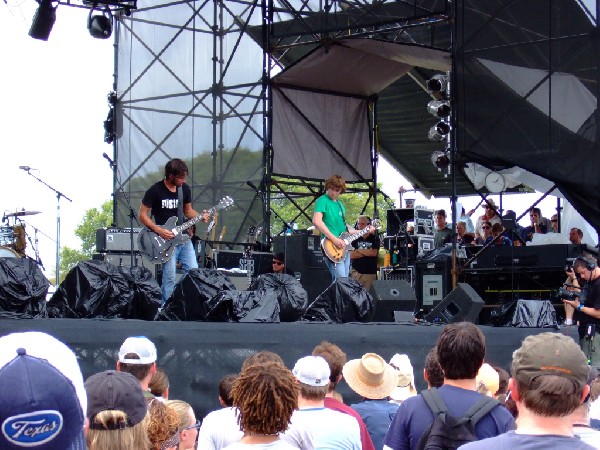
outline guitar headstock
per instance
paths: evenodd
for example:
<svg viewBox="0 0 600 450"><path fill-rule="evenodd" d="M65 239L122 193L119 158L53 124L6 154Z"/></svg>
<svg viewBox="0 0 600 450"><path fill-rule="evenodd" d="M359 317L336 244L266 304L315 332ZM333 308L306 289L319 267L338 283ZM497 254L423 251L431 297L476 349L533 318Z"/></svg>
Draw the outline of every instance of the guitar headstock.
<svg viewBox="0 0 600 450"><path fill-rule="evenodd" d="M380 219L376 218L374 220L373 218L370 225L371 225L374 229L379 230L382 228L382 223Z"/></svg>
<svg viewBox="0 0 600 450"><path fill-rule="evenodd" d="M228 196L224 196L215 207L215 209L219 210L221 209L225 210L234 205L234 201L232 197Z"/></svg>

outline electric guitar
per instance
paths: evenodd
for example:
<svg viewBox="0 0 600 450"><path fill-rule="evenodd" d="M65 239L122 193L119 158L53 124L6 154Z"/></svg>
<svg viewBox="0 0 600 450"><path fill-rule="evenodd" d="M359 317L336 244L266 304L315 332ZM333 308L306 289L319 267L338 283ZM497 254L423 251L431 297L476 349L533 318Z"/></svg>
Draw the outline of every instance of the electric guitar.
<svg viewBox="0 0 600 450"><path fill-rule="evenodd" d="M167 240L163 238L156 233L147 228L142 229L138 235L138 249L145 258L152 263L164 263L170 260L173 255L176 246L187 242L191 238L188 234L183 232L203 218L201 214L176 227L178 216L171 216L161 228L169 230L176 236L173 239ZM220 200L218 204L214 206L207 211L209 215L214 214L217 210L226 209L234 204L234 200L231 197L227 196Z"/></svg>
<svg viewBox="0 0 600 450"><path fill-rule="evenodd" d="M336 247L331 240L325 237L321 241L321 246L326 257L335 263L339 263L343 261L347 253L350 248L350 244L355 240L363 236L373 230L381 228L381 223L379 219L373 219L370 225L362 230L358 233L352 235L348 232L344 232L338 237L344 241L345 245L343 248Z"/></svg>

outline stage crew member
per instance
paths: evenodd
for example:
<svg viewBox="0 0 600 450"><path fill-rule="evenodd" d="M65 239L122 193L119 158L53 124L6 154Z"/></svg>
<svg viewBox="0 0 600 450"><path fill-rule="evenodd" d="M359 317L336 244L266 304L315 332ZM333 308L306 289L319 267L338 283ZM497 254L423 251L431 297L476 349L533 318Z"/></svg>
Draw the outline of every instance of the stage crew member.
<svg viewBox="0 0 600 450"><path fill-rule="evenodd" d="M327 238L336 247L340 249L346 249L346 243L339 237L342 233L347 232L351 234L357 234L360 230L352 230L348 229L345 217L346 211L344 205L338 197L345 192L345 179L339 175L334 175L325 181L325 193L318 198L315 204L313 219L314 226L322 233L322 237ZM341 262L333 262L327 257L324 258L326 265L332 276L332 282L339 278L348 277L350 268L350 252L346 252L345 256Z"/></svg>
<svg viewBox="0 0 600 450"><path fill-rule="evenodd" d="M370 289L372 282L376 280L377 274L377 257L380 246L380 241L374 230L373 230L354 241L351 245L355 248L350 252L352 267L351 276L355 279L366 289ZM362 230L372 223L368 216L362 215L358 217L357 224L358 230Z"/></svg>
<svg viewBox="0 0 600 450"><path fill-rule="evenodd" d="M178 216L179 188L182 192L183 206L182 211L185 218L190 219L200 214L192 208L191 188L185 183L188 172L188 168L184 161L176 158L169 161L165 167L164 179L154 184L146 191L139 209L139 219L141 223L164 239L169 240L175 237L172 231L162 227L171 216ZM195 251L191 240L176 246L172 257L162 265L162 304L168 299L175 287L177 261L181 262L182 268L186 273L191 269L198 267ZM208 221L208 213L203 211L203 222Z"/></svg>
<svg viewBox="0 0 600 450"><path fill-rule="evenodd" d="M580 283L583 282L583 288L585 296L583 304L577 299L571 300L563 299L564 303L571 306L575 309L573 320L579 324L580 347L588 359L589 364L597 367L600 366L600 269L594 259L588 256L584 256L576 259L573 265L573 271Z"/></svg>

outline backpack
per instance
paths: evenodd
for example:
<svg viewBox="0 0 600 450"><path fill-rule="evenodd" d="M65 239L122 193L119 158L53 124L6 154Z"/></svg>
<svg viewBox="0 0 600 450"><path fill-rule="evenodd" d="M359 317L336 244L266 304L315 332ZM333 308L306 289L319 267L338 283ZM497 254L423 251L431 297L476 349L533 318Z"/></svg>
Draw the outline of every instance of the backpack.
<svg viewBox="0 0 600 450"><path fill-rule="evenodd" d="M420 392L423 398L434 415L434 420L424 431L419 440L417 450L453 450L466 443L479 440L475 433L475 426L479 420L489 413L494 408L500 404L498 400L488 397L484 397L478 401L468 409L462 417L458 419L448 414L448 409L439 394L436 388Z"/></svg>

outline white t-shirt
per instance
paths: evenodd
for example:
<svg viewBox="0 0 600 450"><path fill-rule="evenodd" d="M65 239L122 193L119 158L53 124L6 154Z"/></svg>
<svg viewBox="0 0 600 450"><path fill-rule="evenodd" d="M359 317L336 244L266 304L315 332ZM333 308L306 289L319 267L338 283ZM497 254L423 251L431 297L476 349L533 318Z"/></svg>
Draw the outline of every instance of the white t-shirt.
<svg viewBox="0 0 600 450"><path fill-rule="evenodd" d="M291 450L297 450L297 448L284 441L280 439L271 443L263 444L243 444L238 442L230 445L225 448L227 450ZM199 449L203 447L198 446Z"/></svg>
<svg viewBox="0 0 600 450"><path fill-rule="evenodd" d="M240 428L237 422L237 408L233 407L227 407L209 413L204 419L200 428L198 438L198 449L207 450L219 450L239 441L243 437L243 433Z"/></svg>
<svg viewBox="0 0 600 450"><path fill-rule="evenodd" d="M322 408L309 408L294 411L289 428L280 438L299 448L304 449L337 450L361 450L362 446L358 421L350 415L324 407Z"/></svg>

